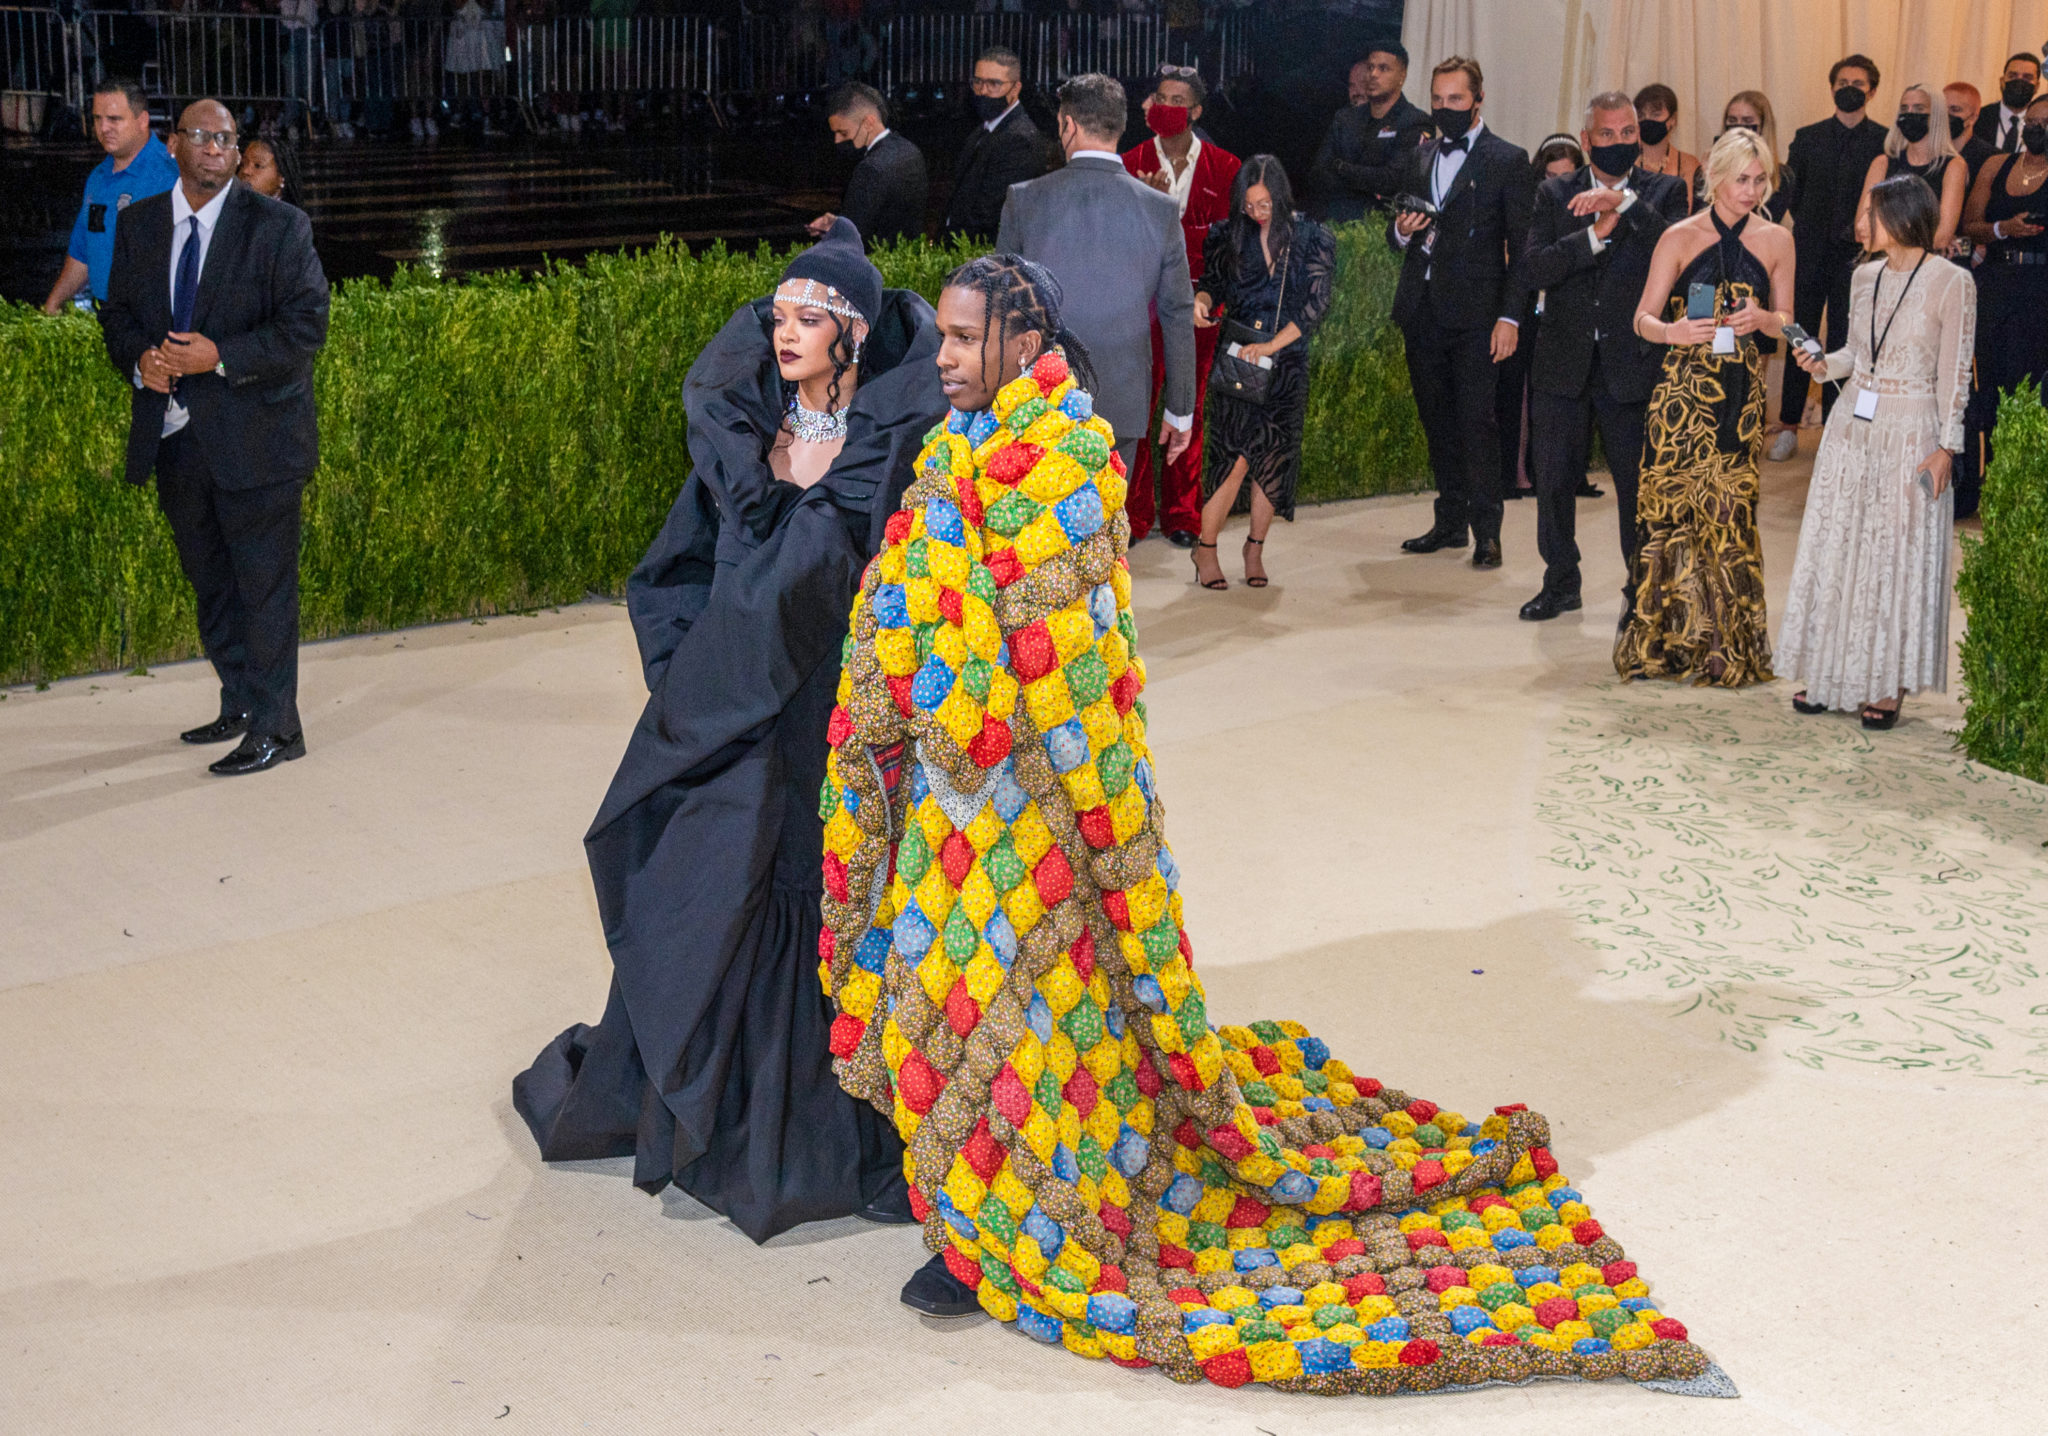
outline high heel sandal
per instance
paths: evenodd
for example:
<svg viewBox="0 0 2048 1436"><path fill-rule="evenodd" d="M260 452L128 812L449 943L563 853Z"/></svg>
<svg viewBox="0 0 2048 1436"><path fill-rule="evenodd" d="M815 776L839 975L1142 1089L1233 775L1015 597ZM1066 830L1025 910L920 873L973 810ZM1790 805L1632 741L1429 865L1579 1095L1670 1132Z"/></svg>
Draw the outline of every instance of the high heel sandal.
<svg viewBox="0 0 2048 1436"><path fill-rule="evenodd" d="M1215 591L1228 590L1228 580L1220 574L1213 580L1201 579L1198 558L1195 565L1198 584L1205 589ZM1203 549L1216 550L1217 544L1198 541L1191 550L1191 559Z"/></svg>
<svg viewBox="0 0 2048 1436"><path fill-rule="evenodd" d="M1901 707L1896 706L1888 710L1879 708L1873 704L1865 704L1862 708L1860 718L1862 727L1869 730L1878 731L1888 730L1894 727L1898 721L1901 713Z"/></svg>
<svg viewBox="0 0 2048 1436"><path fill-rule="evenodd" d="M1791 697L1791 705L1796 712L1805 715L1815 715L1825 713L1829 711L1826 705L1808 701L1805 689Z"/></svg>
<svg viewBox="0 0 2048 1436"><path fill-rule="evenodd" d="M1247 572L1244 581L1247 587L1258 589L1268 586L1269 580L1266 576L1253 576ZM1263 546L1265 539L1248 538L1244 541L1247 549L1253 545Z"/></svg>

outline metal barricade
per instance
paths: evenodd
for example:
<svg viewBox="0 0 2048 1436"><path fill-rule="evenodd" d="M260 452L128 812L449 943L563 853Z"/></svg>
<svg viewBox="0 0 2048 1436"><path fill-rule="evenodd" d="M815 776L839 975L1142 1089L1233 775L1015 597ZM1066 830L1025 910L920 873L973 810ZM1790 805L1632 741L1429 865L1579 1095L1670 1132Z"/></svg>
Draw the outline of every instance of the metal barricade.
<svg viewBox="0 0 2048 1436"><path fill-rule="evenodd" d="M145 90L176 105L207 97L235 102L282 101L310 105L318 94L317 33L313 27L290 25L276 15L204 14L169 11L102 12L87 12L78 22L82 37L83 89L109 76L139 77Z"/></svg>
<svg viewBox="0 0 2048 1436"><path fill-rule="evenodd" d="M9 130L30 133L40 129L48 103L79 105L76 31L57 10L0 6L0 98L0 118Z"/></svg>
<svg viewBox="0 0 2048 1436"><path fill-rule="evenodd" d="M843 79L860 78L858 62L850 66L854 73L838 73L849 68L843 56L836 67L827 31L841 31L840 39L854 38L842 32L861 29L857 22L845 26L821 16L805 14L786 19L772 16L749 16L724 27L720 93L726 97L745 96L761 101L819 91Z"/></svg>
<svg viewBox="0 0 2048 1436"><path fill-rule="evenodd" d="M703 18L692 16L633 16L629 17L566 17L519 28L514 45L519 96L528 103L556 94L601 94L712 93L717 85L715 34Z"/></svg>
<svg viewBox="0 0 2048 1436"><path fill-rule="evenodd" d="M882 39L884 87L891 94L939 85L966 87L977 57L990 46L1003 45L1017 52L1030 75L1028 56L1036 49L1036 27L1028 16L1013 12L900 15L884 23Z"/></svg>

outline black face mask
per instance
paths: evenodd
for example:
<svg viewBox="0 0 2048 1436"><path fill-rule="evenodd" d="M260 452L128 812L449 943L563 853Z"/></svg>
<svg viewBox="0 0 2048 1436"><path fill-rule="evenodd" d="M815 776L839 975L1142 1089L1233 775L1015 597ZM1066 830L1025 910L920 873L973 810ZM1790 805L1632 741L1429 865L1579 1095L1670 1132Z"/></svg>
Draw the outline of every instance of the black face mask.
<svg viewBox="0 0 2048 1436"><path fill-rule="evenodd" d="M1433 108L1431 112L1433 122L1439 134L1447 140L1456 140L1462 138L1468 133L1475 118L1474 110L1468 109Z"/></svg>
<svg viewBox="0 0 2048 1436"><path fill-rule="evenodd" d="M1668 121L1644 119L1639 122L1639 134L1643 145L1650 146L1661 145L1670 135L1670 126Z"/></svg>
<svg viewBox="0 0 2048 1436"><path fill-rule="evenodd" d="M977 94L972 97L973 107L978 119L985 124L998 118L1010 108L1010 101L1004 98L987 96Z"/></svg>
<svg viewBox="0 0 2048 1436"><path fill-rule="evenodd" d="M1964 136L1967 127L1964 118L1958 115L1951 115L1948 122L1951 140L1959 140Z"/></svg>
<svg viewBox="0 0 2048 1436"><path fill-rule="evenodd" d="M2023 110L2036 93L2036 82L2015 79L2004 82L2001 89L2001 98L2006 108L2015 112Z"/></svg>
<svg viewBox="0 0 2048 1436"><path fill-rule="evenodd" d="M835 139L833 146L835 153L843 157L850 157L858 152L858 147L852 139L847 138Z"/></svg>
<svg viewBox="0 0 2048 1436"><path fill-rule="evenodd" d="M2040 122L2027 122L2021 127L2021 143L2029 154L2036 156L2048 154L2048 126Z"/></svg>
<svg viewBox="0 0 2048 1436"><path fill-rule="evenodd" d="M1604 175L1615 178L1626 177L1634 166L1641 153L1641 145L1631 142L1592 146L1588 152L1593 167Z"/></svg>
<svg viewBox="0 0 2048 1436"><path fill-rule="evenodd" d="M1930 116L1922 113L1904 112L1897 116L1897 128L1908 142L1918 142L1926 138L1929 132Z"/></svg>
<svg viewBox="0 0 2048 1436"><path fill-rule="evenodd" d="M1845 113L1856 113L1863 110L1867 102L1867 95L1862 89L1852 85L1844 85L1835 89L1833 93L1834 102L1838 110Z"/></svg>

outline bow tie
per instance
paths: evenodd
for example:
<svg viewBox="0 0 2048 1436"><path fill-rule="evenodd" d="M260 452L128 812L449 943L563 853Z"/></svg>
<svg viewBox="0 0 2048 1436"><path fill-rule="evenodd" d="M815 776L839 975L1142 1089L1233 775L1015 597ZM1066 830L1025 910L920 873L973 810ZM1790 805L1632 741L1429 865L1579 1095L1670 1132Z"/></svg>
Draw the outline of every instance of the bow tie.
<svg viewBox="0 0 2048 1436"><path fill-rule="evenodd" d="M1454 140L1447 140L1440 142L1439 154L1454 152L1469 152L1470 138L1469 134Z"/></svg>

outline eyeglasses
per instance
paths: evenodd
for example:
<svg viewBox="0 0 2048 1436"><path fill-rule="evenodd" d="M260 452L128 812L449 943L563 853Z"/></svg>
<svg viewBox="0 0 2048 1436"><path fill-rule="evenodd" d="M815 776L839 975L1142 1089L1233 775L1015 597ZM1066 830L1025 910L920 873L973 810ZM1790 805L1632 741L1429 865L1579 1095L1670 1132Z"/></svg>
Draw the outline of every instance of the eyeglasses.
<svg viewBox="0 0 2048 1436"><path fill-rule="evenodd" d="M234 148L237 142L237 133L232 130L213 131L200 128L181 128L175 132L196 148L217 148L223 150Z"/></svg>

